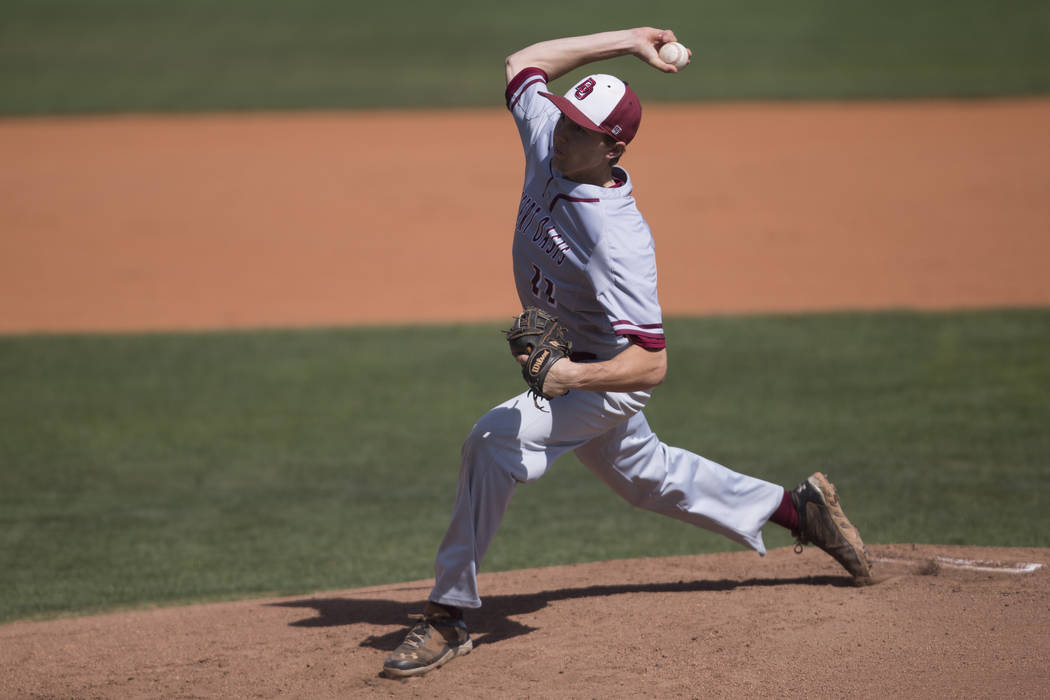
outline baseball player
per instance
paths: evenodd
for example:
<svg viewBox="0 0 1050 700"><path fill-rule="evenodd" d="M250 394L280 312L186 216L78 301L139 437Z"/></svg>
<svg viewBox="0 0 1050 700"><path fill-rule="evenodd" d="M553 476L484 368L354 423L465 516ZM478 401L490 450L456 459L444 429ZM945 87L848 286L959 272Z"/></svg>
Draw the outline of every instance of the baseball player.
<svg viewBox="0 0 1050 700"><path fill-rule="evenodd" d="M642 414L652 389L664 380L667 362L652 235L634 200L630 175L617 164L640 127L641 105L633 89L612 75L590 74L560 95L549 92L548 83L586 63L631 54L664 73L678 70L658 57L658 48L677 39L672 31L646 27L545 41L525 48L506 58L506 104L516 124L526 158L523 190L515 219L512 253L516 288L523 307L534 307L558 318L573 343L572 354L551 364L540 389L548 401L529 391L509 399L481 417L463 444L457 492L451 521L436 556L434 586L417 624L384 663L384 675L397 678L423 674L472 649L462 610L481 607L476 575L517 484L538 480L559 456L569 451L627 502L717 533L764 554L762 527L770 521L791 529L801 543L812 543L832 555L856 578L869 577L871 567L861 539L840 508L834 487L818 472L792 490L736 472L689 451L661 443Z"/></svg>

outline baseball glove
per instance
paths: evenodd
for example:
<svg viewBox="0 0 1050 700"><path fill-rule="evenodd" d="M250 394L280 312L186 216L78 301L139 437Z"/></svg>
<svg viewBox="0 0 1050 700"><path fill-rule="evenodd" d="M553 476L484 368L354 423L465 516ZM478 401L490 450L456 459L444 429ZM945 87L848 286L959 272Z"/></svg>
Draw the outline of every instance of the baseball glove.
<svg viewBox="0 0 1050 700"><path fill-rule="evenodd" d="M527 354L529 357L522 369L523 378L533 394L548 400L552 398L542 390L549 369L556 361L568 357L571 352L571 343L566 336L566 330L556 317L535 307L527 307L515 320L510 329L505 331L512 354L516 356Z"/></svg>

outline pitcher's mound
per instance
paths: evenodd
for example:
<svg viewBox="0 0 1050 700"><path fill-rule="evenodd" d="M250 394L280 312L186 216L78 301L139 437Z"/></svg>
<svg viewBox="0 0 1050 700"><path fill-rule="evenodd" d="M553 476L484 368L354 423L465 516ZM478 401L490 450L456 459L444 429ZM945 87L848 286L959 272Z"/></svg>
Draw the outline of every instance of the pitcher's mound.
<svg viewBox="0 0 1050 700"><path fill-rule="evenodd" d="M481 575L486 607L467 615L476 651L428 675L400 682L379 677L383 659L403 638L409 613L418 611L430 587L425 581L289 598L147 610L46 622L19 622L0 627L0 696L110 697L491 697L863 697L1034 696L1045 693L1046 669L1050 667L1050 578L1048 549L893 545L870 547L876 563L877 584L856 587L829 557L811 548L798 557L787 547L762 558L747 552L605 562Z"/></svg>

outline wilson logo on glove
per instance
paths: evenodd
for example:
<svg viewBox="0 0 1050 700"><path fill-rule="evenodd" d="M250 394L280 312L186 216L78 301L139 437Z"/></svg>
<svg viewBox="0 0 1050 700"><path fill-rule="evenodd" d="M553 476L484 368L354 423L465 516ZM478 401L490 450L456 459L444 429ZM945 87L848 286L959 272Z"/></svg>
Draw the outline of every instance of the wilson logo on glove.
<svg viewBox="0 0 1050 700"><path fill-rule="evenodd" d="M536 352L534 357L530 360L529 365L530 367L529 372L534 375L541 369L544 363L548 360L551 353L549 349L544 348Z"/></svg>

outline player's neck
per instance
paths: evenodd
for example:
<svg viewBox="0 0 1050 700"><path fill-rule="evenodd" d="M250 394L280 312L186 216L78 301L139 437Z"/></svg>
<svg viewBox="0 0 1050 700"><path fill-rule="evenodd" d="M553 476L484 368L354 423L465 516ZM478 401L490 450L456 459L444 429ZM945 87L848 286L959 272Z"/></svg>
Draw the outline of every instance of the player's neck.
<svg viewBox="0 0 1050 700"><path fill-rule="evenodd" d="M617 181L612 172L612 167L596 169L592 171L585 171L566 175L566 178L575 182L609 188L617 185Z"/></svg>

